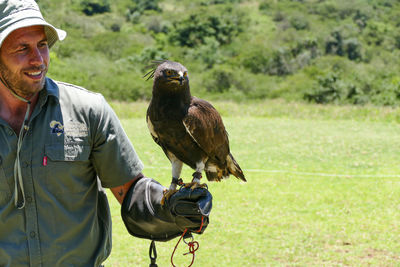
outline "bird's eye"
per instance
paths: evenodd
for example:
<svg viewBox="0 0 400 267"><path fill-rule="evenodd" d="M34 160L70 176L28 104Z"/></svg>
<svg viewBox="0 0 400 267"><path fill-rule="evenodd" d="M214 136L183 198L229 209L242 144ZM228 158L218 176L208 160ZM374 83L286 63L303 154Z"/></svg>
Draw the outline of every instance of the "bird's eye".
<svg viewBox="0 0 400 267"><path fill-rule="evenodd" d="M172 75L172 71L170 70L166 70L165 72L166 76L171 76Z"/></svg>

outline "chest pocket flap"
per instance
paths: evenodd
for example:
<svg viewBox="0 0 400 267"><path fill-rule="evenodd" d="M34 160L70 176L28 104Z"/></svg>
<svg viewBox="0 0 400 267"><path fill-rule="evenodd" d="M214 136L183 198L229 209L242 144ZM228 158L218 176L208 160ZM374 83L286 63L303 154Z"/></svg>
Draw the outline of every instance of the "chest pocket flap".
<svg viewBox="0 0 400 267"><path fill-rule="evenodd" d="M45 146L45 152L48 157L53 161L85 161L89 159L90 153L90 146L79 143L70 143L66 144L62 144L64 145L56 144L49 144Z"/></svg>

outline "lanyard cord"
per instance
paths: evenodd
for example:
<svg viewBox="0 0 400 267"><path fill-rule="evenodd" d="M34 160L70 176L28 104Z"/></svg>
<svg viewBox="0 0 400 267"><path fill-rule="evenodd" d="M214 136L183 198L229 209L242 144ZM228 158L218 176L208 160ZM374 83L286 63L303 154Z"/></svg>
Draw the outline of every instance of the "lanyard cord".
<svg viewBox="0 0 400 267"><path fill-rule="evenodd" d="M27 101L24 99L27 103L28 104L26 112L22 126L19 134L17 146L17 153L15 162L14 167L15 189L14 192L15 197L14 201L15 205L18 209L20 209L24 208L25 204L25 196L23 184L22 173L20 159L20 153L22 145L24 134L29 130L28 121L30 112L31 102L32 101ZM22 202L20 205L18 202L19 194L19 190L17 189L20 189L22 194Z"/></svg>
<svg viewBox="0 0 400 267"><path fill-rule="evenodd" d="M25 194L23 184L22 173L20 159L20 153L22 146L24 136L29 129L28 122L30 113L31 105L31 101L24 98L20 96L13 90L11 88L0 76L0 80L6 88L8 88L12 94L18 99L26 103L27 103L27 108L23 122L22 126L21 126L18 138L16 158L14 166L14 178L15 182L14 193L14 202L15 206L19 209L23 209L25 206ZM18 204L19 196L19 190L21 191L22 197L22 202Z"/></svg>

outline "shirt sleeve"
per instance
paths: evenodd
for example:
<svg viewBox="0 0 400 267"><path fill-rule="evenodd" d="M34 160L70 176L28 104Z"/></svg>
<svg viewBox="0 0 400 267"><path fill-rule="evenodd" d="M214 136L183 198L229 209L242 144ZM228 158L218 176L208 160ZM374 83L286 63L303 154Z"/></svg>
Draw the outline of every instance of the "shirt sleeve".
<svg viewBox="0 0 400 267"><path fill-rule="evenodd" d="M97 114L93 114L95 123L91 127L93 140L91 158L95 169L103 187L110 188L122 185L136 177L143 170L143 164L139 158L131 142L127 136L118 118L115 113L103 97L101 97L101 105Z"/></svg>

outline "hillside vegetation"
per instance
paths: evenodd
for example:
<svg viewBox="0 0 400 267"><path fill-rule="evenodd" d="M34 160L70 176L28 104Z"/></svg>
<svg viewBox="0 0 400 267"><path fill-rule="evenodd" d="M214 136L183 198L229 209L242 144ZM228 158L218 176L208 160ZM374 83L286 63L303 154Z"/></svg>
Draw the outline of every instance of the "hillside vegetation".
<svg viewBox="0 0 400 267"><path fill-rule="evenodd" d="M189 69L192 93L199 96L217 99L245 100L275 98L321 103L386 105L397 106L400 102L400 2L396 0L268 0L261 1L229 0L163 0L37 0L45 17L52 23L68 32L67 38L52 49L49 76L55 79L77 84L102 93L110 99L131 101L150 98L152 82L141 77L150 69L145 67L154 59L167 59L179 61Z"/></svg>

